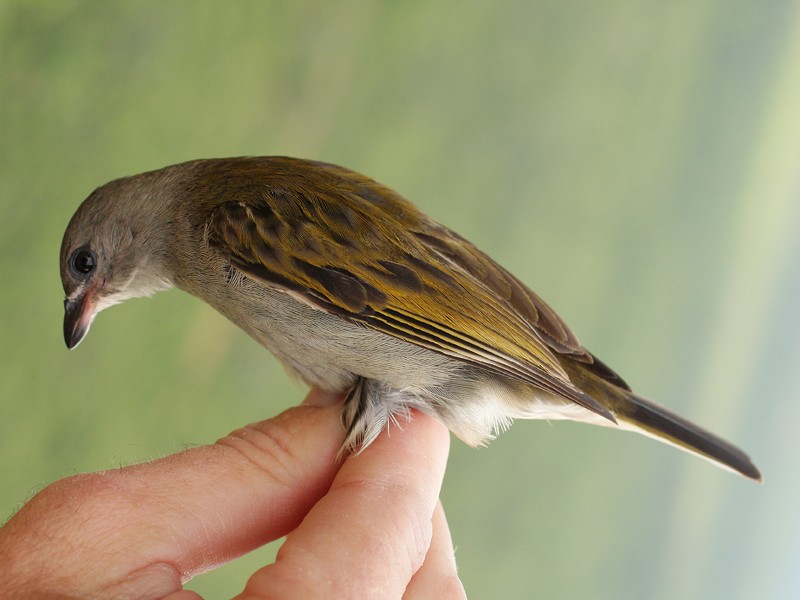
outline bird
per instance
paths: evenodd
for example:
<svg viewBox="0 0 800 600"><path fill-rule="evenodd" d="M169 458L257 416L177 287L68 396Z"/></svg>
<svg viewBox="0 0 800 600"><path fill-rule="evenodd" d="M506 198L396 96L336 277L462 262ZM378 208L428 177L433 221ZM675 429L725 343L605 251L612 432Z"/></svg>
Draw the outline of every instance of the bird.
<svg viewBox="0 0 800 600"><path fill-rule="evenodd" d="M308 384L344 396L341 417L345 433L342 453L361 452L388 426L416 410L438 417L453 434L472 447L486 444L515 419L571 420L638 432L687 451L752 480L761 481L760 471L739 448L634 392L618 374L583 346L567 324L534 292L469 241L429 217L397 192L358 172L329 163L281 156L198 159L111 181L92 192L76 210L65 231L59 255L64 295L64 339L69 350L82 342L99 311L129 299L176 287L206 302L257 341Z"/></svg>

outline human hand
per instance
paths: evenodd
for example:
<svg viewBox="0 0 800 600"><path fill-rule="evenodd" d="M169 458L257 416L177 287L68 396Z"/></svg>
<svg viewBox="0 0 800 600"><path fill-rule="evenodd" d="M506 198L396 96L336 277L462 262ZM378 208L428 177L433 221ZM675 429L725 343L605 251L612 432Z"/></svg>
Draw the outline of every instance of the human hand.
<svg viewBox="0 0 800 600"><path fill-rule="evenodd" d="M420 412L382 436L361 454L338 465L334 458L343 438L337 406L320 406L330 399L318 391L312 391L304 406L293 408L276 417L241 429L212 445L193 448L152 462L103 472L70 476L45 487L0 529L0 598L121 598L186 600L200 596L181 587L190 578L286 534L275 563L255 571L238 598L464 598L464 592L456 573L452 542L438 497L450 442L445 426Z"/></svg>

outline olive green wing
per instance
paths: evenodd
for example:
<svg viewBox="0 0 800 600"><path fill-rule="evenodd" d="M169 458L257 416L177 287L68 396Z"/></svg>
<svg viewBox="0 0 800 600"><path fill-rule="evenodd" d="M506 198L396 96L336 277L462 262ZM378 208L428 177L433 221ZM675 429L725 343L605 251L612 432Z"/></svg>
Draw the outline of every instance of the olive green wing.
<svg viewBox="0 0 800 600"><path fill-rule="evenodd" d="M249 278L292 291L319 308L384 333L564 397L614 421L612 413L571 383L555 353L601 368L550 308L517 280L465 240L428 218L396 193L358 174L337 167L303 162L311 171L306 179L294 172L289 176L265 181L262 186L251 186L235 200L215 206L206 225L209 244L229 259L232 266Z"/></svg>

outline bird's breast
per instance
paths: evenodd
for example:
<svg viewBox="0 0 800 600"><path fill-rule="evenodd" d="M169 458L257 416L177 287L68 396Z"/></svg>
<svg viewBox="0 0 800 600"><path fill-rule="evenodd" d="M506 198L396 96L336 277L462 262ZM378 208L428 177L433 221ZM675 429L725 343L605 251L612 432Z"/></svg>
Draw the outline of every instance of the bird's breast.
<svg viewBox="0 0 800 600"><path fill-rule="evenodd" d="M396 388L423 389L443 384L466 366L459 361L398 339L314 307L278 287L267 286L246 278L235 282L228 279L209 285L181 285L188 291L206 302L274 354L288 367L309 383L331 391L342 391L351 387L358 376L384 382Z"/></svg>

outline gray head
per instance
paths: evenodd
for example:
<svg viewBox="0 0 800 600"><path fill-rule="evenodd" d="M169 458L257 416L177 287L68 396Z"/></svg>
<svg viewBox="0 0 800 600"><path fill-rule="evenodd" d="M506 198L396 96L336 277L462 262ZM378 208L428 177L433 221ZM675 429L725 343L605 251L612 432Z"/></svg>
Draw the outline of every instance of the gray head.
<svg viewBox="0 0 800 600"><path fill-rule="evenodd" d="M172 178L170 170L161 170L113 181L97 189L84 201L70 221L63 238L60 256L61 279L66 296L64 327L65 342L70 349L76 346L86 335L94 318L101 310L132 297L146 296L172 285L170 273L167 269L167 241L169 236Z"/></svg>

